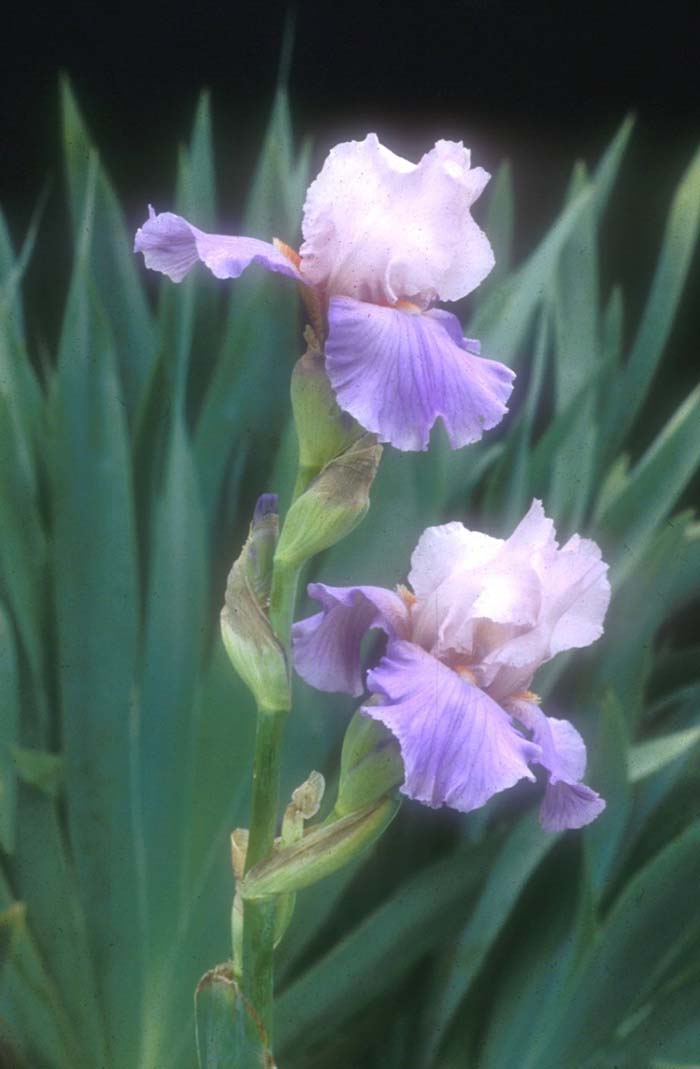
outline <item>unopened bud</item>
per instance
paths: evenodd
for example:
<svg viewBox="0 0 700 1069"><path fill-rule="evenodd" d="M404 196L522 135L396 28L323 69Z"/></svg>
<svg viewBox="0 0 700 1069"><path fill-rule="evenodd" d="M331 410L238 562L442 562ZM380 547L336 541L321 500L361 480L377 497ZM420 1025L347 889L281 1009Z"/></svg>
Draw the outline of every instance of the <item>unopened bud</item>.
<svg viewBox="0 0 700 1069"><path fill-rule="evenodd" d="M279 534L278 494L266 493L259 497L255 507L249 533L248 552L244 562L248 579L262 606L266 608L269 601L272 577L274 555Z"/></svg>
<svg viewBox="0 0 700 1069"><path fill-rule="evenodd" d="M277 540L278 525L275 495L263 495L258 501L247 541L228 578L224 607L221 614L221 628L223 641L230 659L236 670L253 694L259 707L265 710L283 710L289 708L289 686L287 662L282 648L274 634L267 616L274 551Z"/></svg>
<svg viewBox="0 0 700 1069"><path fill-rule="evenodd" d="M381 458L382 448L373 435L365 434L347 450L329 462L291 507L287 515L277 548L276 561L295 568L314 555L334 545L351 532L363 518L369 507L369 492Z"/></svg>

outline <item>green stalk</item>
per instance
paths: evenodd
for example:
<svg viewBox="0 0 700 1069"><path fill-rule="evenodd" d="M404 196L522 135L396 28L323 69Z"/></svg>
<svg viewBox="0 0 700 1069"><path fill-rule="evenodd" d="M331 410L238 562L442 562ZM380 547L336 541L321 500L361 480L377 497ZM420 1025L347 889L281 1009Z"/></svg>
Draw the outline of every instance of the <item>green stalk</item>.
<svg viewBox="0 0 700 1069"><path fill-rule="evenodd" d="M272 711L260 708L258 712L252 788L252 805L249 842L246 858L246 871L271 854L276 828L282 736L287 710ZM276 901L270 900L246 904L244 911L243 940L243 980L245 991L259 1016L267 1033L268 1043L272 1044L273 988L273 955Z"/></svg>
<svg viewBox="0 0 700 1069"><path fill-rule="evenodd" d="M294 619L296 596L301 568L278 558L275 561L270 596L269 618L274 632L286 653L290 663L291 630Z"/></svg>
<svg viewBox="0 0 700 1069"><path fill-rule="evenodd" d="M245 872L271 854L276 830L283 728L289 708L276 710L259 707L258 712L253 773L251 818ZM243 936L243 983L245 991L261 1020L272 1049L274 983L273 956L275 931L276 899L247 902L244 909ZM299 569L290 567L281 561L276 561L273 572L269 616L272 627L288 657L290 647Z"/></svg>

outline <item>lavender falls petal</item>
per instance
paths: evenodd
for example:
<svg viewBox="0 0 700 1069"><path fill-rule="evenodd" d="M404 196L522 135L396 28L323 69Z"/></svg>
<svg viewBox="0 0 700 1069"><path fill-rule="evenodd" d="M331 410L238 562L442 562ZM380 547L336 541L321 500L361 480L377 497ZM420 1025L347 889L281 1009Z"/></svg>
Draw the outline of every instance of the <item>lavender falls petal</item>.
<svg viewBox="0 0 700 1069"><path fill-rule="evenodd" d="M199 260L219 279L236 279L250 264L257 263L269 270L300 280L299 272L290 259L273 244L255 238L207 234L180 217L170 212L158 214L150 207L149 217L135 235L134 251L143 253L146 266L165 274L175 282L180 282Z"/></svg>
<svg viewBox="0 0 700 1069"><path fill-rule="evenodd" d="M384 723L398 739L405 768L404 794L433 807L445 805L466 812L479 808L494 794L512 786L522 779L535 779L527 763L539 757L539 747L523 738L516 730L507 714L486 694L418 647L406 641L392 641L377 668L368 673L368 686L384 703L362 708L367 715Z"/></svg>
<svg viewBox="0 0 700 1069"><path fill-rule="evenodd" d="M456 344L453 332L446 330L443 319L399 309L379 306L344 297L331 299L329 311L329 334L326 344L326 368L340 407L351 414L364 428L377 434L380 440L406 451L426 450L433 424L441 418L453 449L479 440L485 431L499 424L505 413L515 374L503 365L477 356Z"/></svg>
<svg viewBox="0 0 700 1069"><path fill-rule="evenodd" d="M297 671L308 683L320 690L347 693L360 697L364 689L361 671L361 641L368 630L378 628L390 636L404 636L408 626L408 609L399 595L383 588L368 586L341 588L315 583L308 586L308 594L323 605L323 611L294 625L293 630L294 665Z"/></svg>

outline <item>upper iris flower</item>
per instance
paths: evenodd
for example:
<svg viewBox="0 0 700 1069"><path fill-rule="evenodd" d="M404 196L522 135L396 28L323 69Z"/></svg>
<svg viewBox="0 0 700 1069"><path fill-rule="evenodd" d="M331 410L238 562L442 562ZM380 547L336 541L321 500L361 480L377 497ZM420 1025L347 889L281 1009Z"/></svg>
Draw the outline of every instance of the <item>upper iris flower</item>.
<svg viewBox="0 0 700 1069"><path fill-rule="evenodd" d="M153 212L136 234L135 250L143 253L147 265L179 283L198 260L218 278L236 278L253 262L294 279L310 290L322 313L326 369L339 405L369 431L402 450L426 450L432 425L441 417L453 449L475 441L502 420L515 374L502 364L479 357L479 343L464 338L456 315L430 307L437 301L456 301L474 290L494 266L490 243L469 212L491 176L481 168L470 168L470 154L461 143L441 141L415 165L384 148L373 133L360 142L345 142L331 150L321 171L307 191L302 224L303 241L299 255L281 242L207 234L175 214Z"/></svg>
<svg viewBox="0 0 700 1069"><path fill-rule="evenodd" d="M546 716L530 688L537 668L563 650L587 646L599 637L610 596L607 568L595 543L575 535L560 548L540 502L535 500L526 516L506 541L470 531L458 522L426 529L413 553L409 578L413 593L401 587L396 592L373 586L335 588L316 583L309 586L309 594L323 605L322 612L294 626L294 653L296 670L317 689L362 695L361 642L369 628L383 629L388 639L385 654L365 679L373 700L362 707L363 713L384 723L399 741L405 770L402 793L434 807L445 805L466 812L481 806L493 795L523 779L535 779L530 764L537 763L546 771L547 784L539 818L547 831L581 827L594 819L606 805L599 795L581 782L586 767L586 747L572 723Z"/></svg>

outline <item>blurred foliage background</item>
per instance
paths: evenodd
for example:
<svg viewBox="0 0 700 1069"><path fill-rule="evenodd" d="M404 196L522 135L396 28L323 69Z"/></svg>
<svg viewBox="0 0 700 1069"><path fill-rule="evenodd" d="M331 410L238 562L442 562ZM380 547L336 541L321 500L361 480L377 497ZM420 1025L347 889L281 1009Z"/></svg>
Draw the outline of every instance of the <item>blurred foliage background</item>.
<svg viewBox="0 0 700 1069"><path fill-rule="evenodd" d="M548 838L536 826L532 792L515 790L467 818L408 805L368 860L299 895L296 916L279 952L278 1063L285 1069L308 1067L599 1069L688 1069L700 1060L700 715L700 635L692 625L700 588L700 526L691 508L700 469L700 396L664 368L664 348L678 316L697 241L700 216L700 156L680 162L664 220L654 224L655 264L630 312L625 273L613 278L602 252L610 226L633 238L640 221L625 211L626 153L635 133L628 119L600 158L573 166L564 202L523 255L513 255L518 206L510 165L497 170L479 216L496 249L497 270L461 310L467 336L482 338L483 351L519 370L510 416L484 442L453 454L438 434L427 455L385 454L367 519L352 536L321 559L313 575L335 583L401 581L420 530L446 517L505 536L537 494L563 539L576 529L601 542L615 591L604 638L589 651L556 661L536 680L550 713L574 719L590 746L589 782L609 800L604 815L584 833ZM46 285L43 204L18 241L0 224L0 1014L1 1058L6 1066L175 1069L195 1066L192 995L200 974L228 956L232 885L227 834L246 821L254 710L222 652L216 625L227 571L244 536L253 502L262 489L290 493L296 459L287 392L304 325L293 288L253 270L233 285L196 271L179 287L146 273L131 251L132 233L67 81L61 99L70 276ZM313 147L293 137L286 91L279 87L236 230L296 242ZM352 703L298 686L286 742L283 796L317 767L331 776ZM224 229L208 95L203 95L164 202L202 227Z"/></svg>

